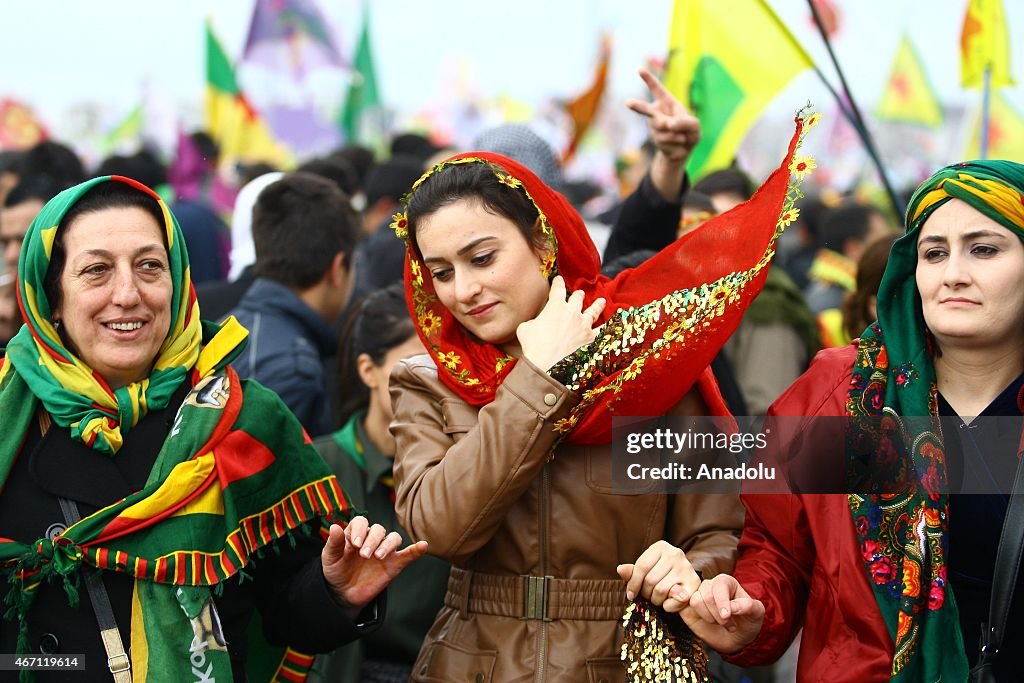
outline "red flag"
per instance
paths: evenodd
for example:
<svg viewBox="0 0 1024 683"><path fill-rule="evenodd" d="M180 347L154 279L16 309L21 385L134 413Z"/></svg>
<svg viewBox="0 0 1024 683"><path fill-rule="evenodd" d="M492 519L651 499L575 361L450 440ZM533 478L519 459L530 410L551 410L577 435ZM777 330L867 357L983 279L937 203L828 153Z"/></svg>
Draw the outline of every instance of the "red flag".
<svg viewBox="0 0 1024 683"><path fill-rule="evenodd" d="M812 0L812 3L817 11L826 35L830 38L834 38L841 29L842 23L842 17L840 9L837 6L835 0ZM812 17L810 22L813 27L815 22Z"/></svg>

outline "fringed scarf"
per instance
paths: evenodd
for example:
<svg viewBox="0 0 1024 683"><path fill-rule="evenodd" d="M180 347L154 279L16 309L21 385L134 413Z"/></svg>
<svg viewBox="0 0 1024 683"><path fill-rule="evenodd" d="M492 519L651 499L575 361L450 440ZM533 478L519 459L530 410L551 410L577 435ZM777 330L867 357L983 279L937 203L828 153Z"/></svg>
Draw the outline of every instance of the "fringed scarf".
<svg viewBox="0 0 1024 683"><path fill-rule="evenodd" d="M192 680L194 662L202 659L201 671L223 681L232 679L227 649L212 617L211 590L242 571L256 554L276 540L303 531L323 533L329 520L348 517L348 500L299 425L276 395L255 384L242 384L228 364L242 350L247 333L233 318L220 327L200 324L182 236L174 218L162 203L174 286L171 327L149 379L114 392L63 345L54 328L42 286L55 233L65 212L89 189L102 182L124 182L160 201L149 189L122 177L94 179L60 194L45 207L26 235L19 270L20 301L27 321L0 367L0 487L6 484L25 437L41 409L85 444L115 457L121 434L152 409L163 407L184 381L191 387L158 454L144 488L83 519L53 539L40 539L28 544L0 536L0 570L10 583L4 618L19 625L19 652L27 652L27 621L37 589L45 581L62 584L72 605L79 601L79 571L88 567L127 574L135 578L131 627L132 680L145 681L150 670L161 680ZM303 681L313 658L283 649L269 670L257 672L253 680ZM32 680L27 669L21 679Z"/></svg>

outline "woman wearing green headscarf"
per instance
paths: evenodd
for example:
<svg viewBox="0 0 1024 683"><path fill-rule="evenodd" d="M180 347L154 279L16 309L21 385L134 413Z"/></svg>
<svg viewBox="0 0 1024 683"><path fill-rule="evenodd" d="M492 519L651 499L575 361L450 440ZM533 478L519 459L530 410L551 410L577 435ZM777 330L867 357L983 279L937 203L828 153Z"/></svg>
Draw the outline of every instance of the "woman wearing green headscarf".
<svg viewBox="0 0 1024 683"><path fill-rule="evenodd" d="M913 196L906 217L907 233L893 247L877 298L878 318L851 346L820 352L809 370L770 409L769 416L800 416L796 434L812 429L814 416L852 417L846 443L846 471L863 475L865 461L873 467L874 495L854 486L849 495L744 494L747 515L735 574L705 581L692 596L677 588L672 595L687 624L732 662L745 666L774 662L803 628L797 676L800 681L963 681L979 656L979 638L988 615L996 553L1019 458L1024 389L1024 165L1006 161L977 161L945 167L926 181ZM1024 611L1010 609L1002 650L995 656L997 680L1018 680L1024 663ZM973 429L975 417L1013 416L1016 425ZM787 441L780 450L801 463L798 441ZM1015 605L1024 605L1024 583L1018 575ZM828 452L818 446L804 455L820 461Z"/></svg>
<svg viewBox="0 0 1024 683"><path fill-rule="evenodd" d="M346 498L294 418L275 395L252 382L240 382L229 364L242 348L247 332L232 320L219 327L200 322L182 234L175 218L154 192L130 179L109 175L68 189L46 204L25 236L18 271L19 302L26 323L8 347L0 368L0 570L7 582L0 652L52 657L64 670L35 672L22 659L21 680L64 680L82 676L83 667L89 680L142 681L226 680L304 680L313 652L327 651L362 634L378 621L376 596L403 567L426 550L423 543L399 551L400 538L358 516L341 528L350 515Z"/></svg>

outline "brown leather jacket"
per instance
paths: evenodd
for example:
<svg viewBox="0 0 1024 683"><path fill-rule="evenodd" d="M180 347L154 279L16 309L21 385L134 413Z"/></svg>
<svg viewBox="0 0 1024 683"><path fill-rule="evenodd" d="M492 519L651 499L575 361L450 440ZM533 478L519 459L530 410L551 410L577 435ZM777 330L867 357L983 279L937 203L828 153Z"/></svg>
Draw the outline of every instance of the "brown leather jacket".
<svg viewBox="0 0 1024 683"><path fill-rule="evenodd" d="M552 424L568 414L578 397L523 358L506 377L493 402L480 409L467 404L438 380L435 366L428 356L419 356L397 364L390 385L396 416L391 428L398 444L395 468L398 518L412 538L428 540L431 552L453 563L448 594L413 668L413 681L623 681L625 669L619 659L626 588L615 572L617 564L632 562L656 540L666 539L680 546L705 577L732 570L743 515L738 496L724 495L612 495L611 446L583 447L557 443ZM694 391L674 411L701 415L703 403Z"/></svg>

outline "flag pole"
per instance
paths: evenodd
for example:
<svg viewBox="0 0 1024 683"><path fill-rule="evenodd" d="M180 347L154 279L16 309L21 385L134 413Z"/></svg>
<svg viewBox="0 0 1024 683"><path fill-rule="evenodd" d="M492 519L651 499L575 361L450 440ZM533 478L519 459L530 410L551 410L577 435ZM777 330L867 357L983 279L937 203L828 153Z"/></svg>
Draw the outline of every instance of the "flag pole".
<svg viewBox="0 0 1024 683"><path fill-rule="evenodd" d="M991 92L991 65L987 65L983 73L983 84L982 107L980 133L979 149L980 159L988 159Z"/></svg>
<svg viewBox="0 0 1024 683"><path fill-rule="evenodd" d="M813 0L807 0L814 20L838 76L849 107L844 106L835 90L829 87L840 108L853 126L875 166L892 207L898 218L902 218L905 209L892 187L863 118L850 90L844 75L826 32L823 23Z"/></svg>
<svg viewBox="0 0 1024 683"><path fill-rule="evenodd" d="M861 127L846 103L828 80L817 64L815 63L812 67L822 83L835 100L837 105L844 117L856 130L860 135Z"/></svg>

